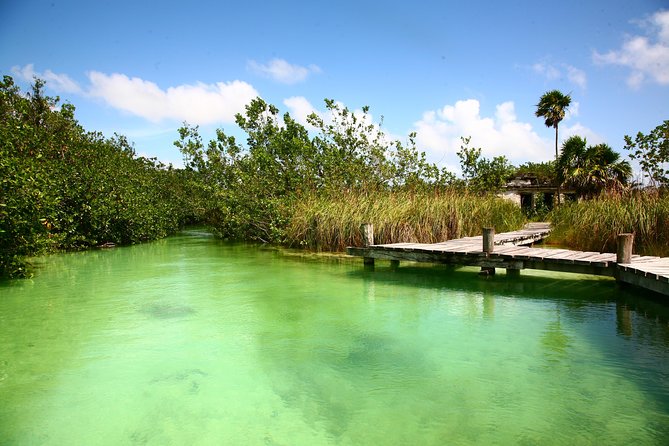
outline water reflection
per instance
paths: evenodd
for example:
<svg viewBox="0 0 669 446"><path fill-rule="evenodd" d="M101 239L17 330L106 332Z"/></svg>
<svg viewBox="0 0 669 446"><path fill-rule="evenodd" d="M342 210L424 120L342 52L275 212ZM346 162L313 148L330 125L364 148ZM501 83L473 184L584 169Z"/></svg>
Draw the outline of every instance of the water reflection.
<svg viewBox="0 0 669 446"><path fill-rule="evenodd" d="M374 283L394 283L429 289L450 289L454 292L469 292L471 306L477 307L474 296L483 296L481 308L484 317L494 317L496 299L502 297L523 298L535 300L551 300L567 316L572 320L582 322L592 318L606 317L604 308L613 305L616 310L616 329L618 333L627 336L635 336L635 331L642 331L635 337L640 341L658 344L669 348L669 305L663 301L661 296L650 295L645 291L618 287L614 280L607 278L581 275L563 274L557 280L552 273L544 274L524 275L519 278L507 278L503 275L477 279L477 270L465 268L457 269L435 266L406 266L394 271L377 267L374 273L352 269L348 274L364 280L366 293L370 290L374 291ZM368 297L372 298L373 294L369 293Z"/></svg>
<svg viewBox="0 0 669 446"><path fill-rule="evenodd" d="M483 317L485 318L492 319L494 315L495 305L495 298L493 294L489 292L484 293L483 300Z"/></svg>
<svg viewBox="0 0 669 446"><path fill-rule="evenodd" d="M616 302L616 325L618 333L627 336L632 336L633 331L632 324L632 312L625 304L620 302Z"/></svg>
<svg viewBox="0 0 669 446"><path fill-rule="evenodd" d="M625 400L624 414L644 413L656 403L663 412L669 398L668 382L649 388L644 377L629 371L636 367L649 370L655 378L664 376L662 361L648 368L618 346L615 327L616 301L636 298L618 289L612 281L580 277L531 276L509 281L504 276L481 281L476 271L417 267L367 270L357 267L344 268L347 278L353 278L362 299L358 300L332 286L313 288L293 301L299 314L299 330L292 323L261 334L260 358L268 375L273 377L274 389L288 407L299 410L315 428L324 424L331 439L347 444L358 438L361 423L379 424L378 419L368 419L368 413L382 411L388 420L404 419L404 427L418 418L423 430L444 429L454 438L487 442L494 431L514 444L523 439L533 444L555 441L565 434L559 431L516 432L516 436L504 437L518 425L528 423L528 410L559 425L577 429L585 443L599 440L615 444L633 437L609 431L614 419L621 414L618 404ZM259 314L269 324L278 310L273 302L257 300ZM407 430L392 421L381 429L392 438L401 438ZM655 403L636 401L632 395L639 385ZM641 443L668 433L666 428L642 435ZM665 334L654 341L667 358ZM627 427L634 431L646 422L631 418ZM402 414L393 412L392 405L401 404ZM608 365L606 371L595 364L599 360ZM382 441L373 431L366 438ZM346 301L346 312L341 312L338 305ZM490 430L480 426L480 422L488 423Z"/></svg>
<svg viewBox="0 0 669 446"><path fill-rule="evenodd" d="M567 353L570 343L570 337L562 327L560 321L560 314L558 309L556 312L556 320L548 323L541 337L541 341L544 353L549 360L553 361L557 361L563 358L567 357Z"/></svg>

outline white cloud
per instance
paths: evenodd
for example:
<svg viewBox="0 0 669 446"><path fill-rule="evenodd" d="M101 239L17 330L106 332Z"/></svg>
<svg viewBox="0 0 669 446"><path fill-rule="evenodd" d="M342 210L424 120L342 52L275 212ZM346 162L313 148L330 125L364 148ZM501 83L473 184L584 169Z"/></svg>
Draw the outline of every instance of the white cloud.
<svg viewBox="0 0 669 446"><path fill-rule="evenodd" d="M533 71L536 73L546 77L550 81L558 79L560 76L560 71L555 67L545 63L541 62L539 63L535 63L532 67Z"/></svg>
<svg viewBox="0 0 669 446"><path fill-rule="evenodd" d="M454 105L446 105L442 109L425 112L421 120L414 124L414 129L417 133L417 143L419 150L425 151L430 162L434 162L455 172L459 172L457 153L462 145L461 137L472 137L469 146L482 148L482 156L489 158L503 155L513 164L518 165L528 162L543 162L553 160L555 155L554 136L553 129L547 129L547 136L542 137L533 129L533 125L539 125L544 129L542 121L537 119L537 123L527 123L518 120L513 102L509 101L496 106L494 116L490 117L481 116L479 101L474 99L457 101ZM586 138L591 145L606 142L600 135L578 122L570 124L571 120L579 113L579 103L574 101L559 128L560 144L571 135L578 135Z"/></svg>
<svg viewBox="0 0 669 446"><path fill-rule="evenodd" d="M300 96L298 97L292 97L288 98L283 101L284 105L288 108L292 118L303 125L307 126L307 128L312 128L307 122L307 118L310 114L315 113L320 114L306 98Z"/></svg>
<svg viewBox="0 0 669 446"><path fill-rule="evenodd" d="M567 73L567 77L570 82L584 89L586 88L587 78L585 72L573 66L567 65L566 67Z"/></svg>
<svg viewBox="0 0 669 446"><path fill-rule="evenodd" d="M294 84L304 81L311 74L321 73L320 67L311 64L307 67L291 64L285 60L281 59L272 59L266 64L262 64L255 61L249 61L248 66L251 71L274 80L281 83L288 84Z"/></svg>
<svg viewBox="0 0 669 446"><path fill-rule="evenodd" d="M577 135L586 139L589 145L596 145L602 143L606 143L606 141L603 137L592 130L586 127L579 123L576 123L570 126L565 124L565 125L560 126L559 131L561 140L564 141L571 136Z"/></svg>
<svg viewBox="0 0 669 446"><path fill-rule="evenodd" d="M627 81L630 88L639 88L647 79L662 85L669 85L669 10L657 12L647 20L639 23L648 36L627 36L620 50L612 50L604 54L594 51L593 58L596 63L605 64L620 65L633 69Z"/></svg>
<svg viewBox="0 0 669 446"><path fill-rule="evenodd" d="M587 85L587 77L585 71L568 64L561 64L555 65L544 62L539 62L532 65L531 70L550 81L554 81L559 80L565 77L571 83L583 89L585 89Z"/></svg>
<svg viewBox="0 0 669 446"><path fill-rule="evenodd" d="M194 124L211 124L223 122L234 122L235 113L243 112L245 105L260 95L252 85L242 81L220 82L213 84L197 83L193 85L186 84L168 88L164 90L153 82L136 77L131 78L123 74L108 74L92 71L87 74L90 85L82 87L65 74L57 74L48 69L41 73L35 71L33 64L29 64L23 67L14 66L11 71L18 77L30 82L35 77L45 80L49 88L60 93L73 93L102 99L107 105L154 122L165 120L187 121Z"/></svg>
<svg viewBox="0 0 669 446"><path fill-rule="evenodd" d="M46 86L59 93L81 93L82 91L79 85L66 74L57 74L50 70L47 70L41 73L34 71L34 64L29 64L23 67L18 66L14 66L10 69L14 75L28 82L32 82L35 77L46 81Z"/></svg>
<svg viewBox="0 0 669 446"><path fill-rule="evenodd" d="M456 153L462 144L460 137L471 137L470 147L481 147L483 156L488 157L504 155L513 163L536 162L549 160L554 149L551 142L540 137L532 128L531 124L522 122L517 119L514 102L506 102L496 106L495 117L481 117L479 100L470 99L458 101L453 105L447 105L439 110L425 112L421 120L414 124L419 149L428 152L431 161L446 165L458 165Z"/></svg>
<svg viewBox="0 0 669 446"><path fill-rule="evenodd" d="M251 85L243 81L219 82L215 84L198 83L194 85L181 85L164 90L154 83L137 77L130 78L123 74L114 73L110 75L93 71L87 74L91 83L88 94L100 98L109 105L117 109L125 111L153 122L158 122L165 119L183 120L196 124L208 124L220 122L234 122L234 114L244 111L244 106L260 95Z"/></svg>

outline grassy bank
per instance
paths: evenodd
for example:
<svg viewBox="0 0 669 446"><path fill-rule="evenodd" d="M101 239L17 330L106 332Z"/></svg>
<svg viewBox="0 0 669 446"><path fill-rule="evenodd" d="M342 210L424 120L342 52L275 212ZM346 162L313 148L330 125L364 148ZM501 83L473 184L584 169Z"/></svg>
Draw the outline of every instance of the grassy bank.
<svg viewBox="0 0 669 446"><path fill-rule="evenodd" d="M552 242L558 243L573 249L604 252L615 252L617 234L630 232L635 234L634 247L634 254L665 256L669 256L669 195L662 196L656 192L643 192L635 191L621 194L602 195L596 199L574 203L566 204L553 211L549 216L554 228L551 238Z"/></svg>
<svg viewBox="0 0 669 446"><path fill-rule="evenodd" d="M306 196L294 205L286 233L286 238L289 246L328 251L343 251L346 246L361 245L360 224L367 222L374 224L375 243L412 242L432 243L460 237L480 234L482 226L493 226L499 232L513 230L523 225L526 220L519 207L508 201L491 196L484 197L460 191L414 193L410 192L379 192L369 193L353 192L332 196Z"/></svg>

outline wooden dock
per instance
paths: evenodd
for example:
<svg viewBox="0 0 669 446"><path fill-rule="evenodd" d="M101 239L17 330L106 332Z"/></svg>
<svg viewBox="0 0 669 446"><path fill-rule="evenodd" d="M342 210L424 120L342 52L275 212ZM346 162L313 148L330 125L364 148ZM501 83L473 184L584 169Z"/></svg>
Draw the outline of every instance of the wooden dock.
<svg viewBox="0 0 669 446"><path fill-rule="evenodd" d="M346 248L349 255L364 257L366 266L374 263L374 259L390 260L394 266L398 266L400 261L407 261L476 266L482 267L482 272L494 274L496 268L505 268L508 275L519 275L521 270L529 269L610 276L621 282L644 288L669 296L669 258L647 256L631 255L631 238L627 253L609 253L587 252L559 249L534 248L528 246L545 237L550 233L550 224L530 224L519 231L497 234L486 234L482 236L461 238L433 244L401 243L374 245L372 239L368 238L367 246ZM368 227L365 232L369 237L370 231Z"/></svg>

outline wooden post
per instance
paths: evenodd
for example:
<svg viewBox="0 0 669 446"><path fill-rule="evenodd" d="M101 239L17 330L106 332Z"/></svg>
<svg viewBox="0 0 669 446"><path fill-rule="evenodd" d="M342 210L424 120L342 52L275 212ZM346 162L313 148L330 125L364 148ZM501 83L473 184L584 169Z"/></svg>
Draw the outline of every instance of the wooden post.
<svg viewBox="0 0 669 446"><path fill-rule="evenodd" d="M361 230L363 242L363 247L368 247L374 244L373 224L369 223L363 223L361 226ZM363 257L363 262L365 266L369 266L374 267L374 258L368 257Z"/></svg>
<svg viewBox="0 0 669 446"><path fill-rule="evenodd" d="M493 252L494 248L494 236L495 232L494 228L486 227L488 228L483 228L483 246L482 250L486 255L487 258ZM495 275L495 267L481 267L480 275Z"/></svg>
<svg viewBox="0 0 669 446"><path fill-rule="evenodd" d="M494 249L494 238L495 232L494 228L483 228L483 251L487 254L492 253Z"/></svg>
<svg viewBox="0 0 669 446"><path fill-rule="evenodd" d="M627 264L631 263L631 259L633 250L633 244L634 234L630 233L624 233L618 235L617 242L617 255L616 260L618 264Z"/></svg>
<svg viewBox="0 0 669 446"><path fill-rule="evenodd" d="M369 223L364 223L360 226L363 240L363 247L367 247L374 244L373 225Z"/></svg>

